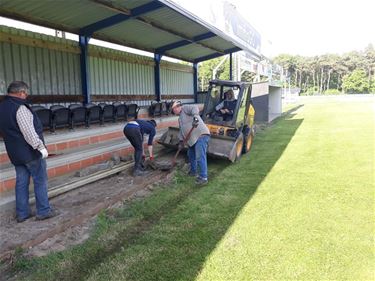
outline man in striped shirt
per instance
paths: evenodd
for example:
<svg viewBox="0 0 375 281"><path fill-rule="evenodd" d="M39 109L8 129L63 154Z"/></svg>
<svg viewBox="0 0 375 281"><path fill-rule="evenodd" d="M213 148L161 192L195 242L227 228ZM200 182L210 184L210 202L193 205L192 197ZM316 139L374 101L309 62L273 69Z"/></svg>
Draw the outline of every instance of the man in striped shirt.
<svg viewBox="0 0 375 281"><path fill-rule="evenodd" d="M47 175L46 160L48 156L48 152L44 143L42 124L37 115L33 113L26 100L28 95L29 89L28 85L24 82L20 81L14 81L9 86L4 101L0 103L0 132L3 136L6 149L11 162L15 166L16 174L16 184L15 188L16 198L16 216L18 222L22 222L29 218L31 214L29 203L29 191L30 175L33 179L37 213L36 220L43 220L54 216L59 213L50 207L47 190L47 183L48 179Z"/></svg>

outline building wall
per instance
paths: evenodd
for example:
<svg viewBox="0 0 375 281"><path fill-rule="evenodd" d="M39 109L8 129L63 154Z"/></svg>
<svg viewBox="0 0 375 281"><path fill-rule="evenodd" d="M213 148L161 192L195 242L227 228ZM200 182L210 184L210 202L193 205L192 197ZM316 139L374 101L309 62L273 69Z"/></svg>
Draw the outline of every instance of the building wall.
<svg viewBox="0 0 375 281"><path fill-rule="evenodd" d="M0 26L0 95L5 95L7 86L13 80L23 80L31 86L31 95L73 95L82 96L80 72L80 51L78 42L3 26ZM140 105L147 105L155 99L154 78L154 62L151 58L102 47L89 45L89 75L91 95L99 95L118 96L131 95L135 98L128 102L135 102ZM161 96L167 98L173 95L193 95L193 71L191 66L161 61ZM193 98L183 101L193 101Z"/></svg>

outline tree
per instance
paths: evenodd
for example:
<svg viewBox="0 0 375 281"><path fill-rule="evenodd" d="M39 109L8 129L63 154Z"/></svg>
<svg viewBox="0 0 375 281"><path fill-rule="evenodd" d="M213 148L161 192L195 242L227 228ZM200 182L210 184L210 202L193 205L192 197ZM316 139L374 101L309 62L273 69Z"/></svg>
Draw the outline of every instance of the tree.
<svg viewBox="0 0 375 281"><path fill-rule="evenodd" d="M353 93L368 93L370 88L368 87L370 86L365 71L361 69L355 69L351 74L347 75L343 78L343 87L344 91L350 94Z"/></svg>

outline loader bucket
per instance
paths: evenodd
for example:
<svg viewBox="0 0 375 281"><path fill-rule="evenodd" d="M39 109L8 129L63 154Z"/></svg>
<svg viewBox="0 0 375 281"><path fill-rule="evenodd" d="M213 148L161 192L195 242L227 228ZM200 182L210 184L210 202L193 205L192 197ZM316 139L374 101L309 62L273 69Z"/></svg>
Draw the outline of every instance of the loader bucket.
<svg viewBox="0 0 375 281"><path fill-rule="evenodd" d="M213 135L212 134L208 146L208 153L210 156L227 159L233 162L241 156L243 143L243 138L242 133L237 139L232 137ZM173 127L169 127L167 132L164 133L158 142L160 144L166 147L171 148L177 149L179 141L178 136L179 128Z"/></svg>

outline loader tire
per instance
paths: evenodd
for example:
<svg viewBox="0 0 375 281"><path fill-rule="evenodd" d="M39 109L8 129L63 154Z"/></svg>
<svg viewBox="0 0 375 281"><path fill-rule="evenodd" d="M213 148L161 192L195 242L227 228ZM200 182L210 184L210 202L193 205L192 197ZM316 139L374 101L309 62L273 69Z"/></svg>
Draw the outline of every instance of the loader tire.
<svg viewBox="0 0 375 281"><path fill-rule="evenodd" d="M254 137L254 135L253 131L251 131L248 136L245 137L244 145L243 146L242 153L244 154L248 153L251 149Z"/></svg>
<svg viewBox="0 0 375 281"><path fill-rule="evenodd" d="M236 143L236 156L235 161L238 162L242 155L242 151L244 143L244 138L242 132L240 136L238 136Z"/></svg>

